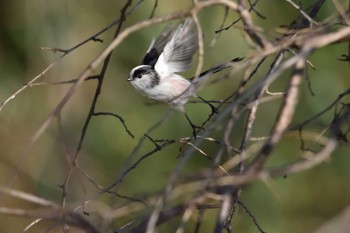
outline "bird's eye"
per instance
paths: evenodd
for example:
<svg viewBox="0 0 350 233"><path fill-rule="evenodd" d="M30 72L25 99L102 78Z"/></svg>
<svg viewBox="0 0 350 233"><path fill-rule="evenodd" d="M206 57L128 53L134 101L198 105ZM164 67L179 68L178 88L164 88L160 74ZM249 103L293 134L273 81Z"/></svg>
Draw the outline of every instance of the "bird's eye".
<svg viewBox="0 0 350 233"><path fill-rule="evenodd" d="M137 77L138 78L140 79L142 76L142 74L138 74Z"/></svg>

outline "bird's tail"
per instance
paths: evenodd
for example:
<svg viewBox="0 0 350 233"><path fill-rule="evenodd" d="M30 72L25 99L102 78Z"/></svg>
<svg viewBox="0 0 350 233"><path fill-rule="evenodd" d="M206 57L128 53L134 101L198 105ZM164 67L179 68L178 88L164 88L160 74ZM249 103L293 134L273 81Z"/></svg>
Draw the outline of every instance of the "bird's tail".
<svg viewBox="0 0 350 233"><path fill-rule="evenodd" d="M231 67L233 64L238 62L244 59L244 57L238 57L226 62L219 65L209 69L201 73L200 72L199 79L201 79L214 74L223 70L224 69ZM192 77L190 80L192 81L195 77Z"/></svg>

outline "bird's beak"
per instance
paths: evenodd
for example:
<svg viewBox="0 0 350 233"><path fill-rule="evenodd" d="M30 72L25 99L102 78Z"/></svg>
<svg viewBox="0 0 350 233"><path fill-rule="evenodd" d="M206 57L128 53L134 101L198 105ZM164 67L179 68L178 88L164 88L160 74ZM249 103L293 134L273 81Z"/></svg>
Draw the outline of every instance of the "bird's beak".
<svg viewBox="0 0 350 233"><path fill-rule="evenodd" d="M129 77L128 76L127 81L132 81L132 79L133 78Z"/></svg>

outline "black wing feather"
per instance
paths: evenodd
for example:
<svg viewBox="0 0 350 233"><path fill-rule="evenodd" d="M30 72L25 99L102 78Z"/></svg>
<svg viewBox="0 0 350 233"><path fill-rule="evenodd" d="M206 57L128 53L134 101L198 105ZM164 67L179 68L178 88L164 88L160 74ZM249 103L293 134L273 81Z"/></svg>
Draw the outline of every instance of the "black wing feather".
<svg viewBox="0 0 350 233"><path fill-rule="evenodd" d="M146 55L143 59L141 63L143 65L149 65L153 67L155 66L156 62L157 62L160 55L160 53L156 50L158 49L152 48Z"/></svg>
<svg viewBox="0 0 350 233"><path fill-rule="evenodd" d="M167 26L162 32L154 42L148 50L147 53L143 59L141 63L143 65L149 65L153 67L153 69L158 59L168 41L170 40L174 33L176 29L176 27L174 26Z"/></svg>

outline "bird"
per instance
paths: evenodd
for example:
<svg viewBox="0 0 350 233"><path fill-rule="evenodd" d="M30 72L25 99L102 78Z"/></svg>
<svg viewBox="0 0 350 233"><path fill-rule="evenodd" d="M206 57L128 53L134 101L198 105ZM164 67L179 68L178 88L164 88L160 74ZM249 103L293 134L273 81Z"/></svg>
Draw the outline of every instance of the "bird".
<svg viewBox="0 0 350 233"><path fill-rule="evenodd" d="M186 118L191 126L194 137L197 137L197 129L202 129L202 127L195 125L190 119L185 110L184 106L188 101L190 97L198 97L204 102L210 105L212 112L217 113L216 108L210 103L196 94L196 88L193 82L194 78L187 79L177 73L188 70L192 65L193 56L196 52L198 48L198 36L195 24L192 18L186 18L184 22L177 27L166 27L157 39L153 39L146 54L139 65L132 69L127 79L135 89L143 95L155 101L166 103L172 108L185 114ZM243 58L235 58L229 62L216 66L200 74L198 79L202 79L232 65L232 63L240 60Z"/></svg>

